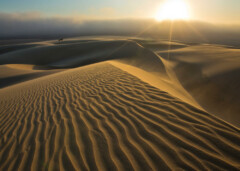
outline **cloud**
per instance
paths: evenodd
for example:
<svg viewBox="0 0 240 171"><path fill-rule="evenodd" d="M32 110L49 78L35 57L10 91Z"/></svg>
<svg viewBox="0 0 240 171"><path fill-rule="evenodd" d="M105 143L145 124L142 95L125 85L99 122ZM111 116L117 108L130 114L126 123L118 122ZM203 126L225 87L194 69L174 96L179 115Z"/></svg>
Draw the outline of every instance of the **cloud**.
<svg viewBox="0 0 240 171"><path fill-rule="evenodd" d="M102 8L98 11L103 15L112 16L116 14L116 10L114 8L108 7L104 7L106 8Z"/></svg>
<svg viewBox="0 0 240 171"><path fill-rule="evenodd" d="M106 19L115 19L119 17L119 15L118 11L114 8L110 7L98 8L93 8L93 7L88 9L88 15L82 16L84 15L78 15L80 18L85 19L96 19L94 20L98 19L98 20L103 18Z"/></svg>
<svg viewBox="0 0 240 171"><path fill-rule="evenodd" d="M66 17L62 17L60 16L47 18L40 14L36 13L13 13L15 14L0 13L0 21L1 25L0 30L0 38L7 37L28 36L39 36L37 37L46 36L55 36L64 35L68 36L90 34L109 34L127 33L139 31L145 25L143 24L150 21L130 20L112 20L86 19L82 16ZM104 12L113 12L109 9L103 9Z"/></svg>
<svg viewBox="0 0 240 171"><path fill-rule="evenodd" d="M41 13L35 12L29 13L0 13L0 21L1 25L0 30L0 38L4 39L9 38L51 38L66 37L86 35L122 35L141 36L145 36L157 38L168 39L171 22L156 22L155 20L147 19L114 19L103 20L85 19L81 16L67 17L60 17L62 16L46 18ZM218 43L232 45L239 45L240 39L240 26L222 25L215 25L213 24L195 21L188 22L184 21L175 21L173 28L173 39L184 41L210 43ZM114 12L110 9L103 9L103 12Z"/></svg>
<svg viewBox="0 0 240 171"><path fill-rule="evenodd" d="M21 21L27 20L31 20L38 19L42 17L42 14L41 13L36 11L31 11L33 12L29 12L13 13L4 13L0 12L0 19L18 20Z"/></svg>

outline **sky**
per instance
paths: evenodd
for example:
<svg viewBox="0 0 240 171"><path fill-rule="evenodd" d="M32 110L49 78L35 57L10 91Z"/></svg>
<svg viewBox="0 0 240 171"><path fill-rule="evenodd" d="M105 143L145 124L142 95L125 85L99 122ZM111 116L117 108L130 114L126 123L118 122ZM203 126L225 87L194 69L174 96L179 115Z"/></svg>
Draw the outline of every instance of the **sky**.
<svg viewBox="0 0 240 171"><path fill-rule="evenodd" d="M104 20L107 19L140 18L155 18L156 14L164 3L169 0L0 0L0 13L4 13L13 14L19 13L34 14L43 17L69 17L81 19L100 19ZM199 20L207 22L226 23L240 23L240 0L182 0L185 1L189 8L189 12L190 16L189 19L194 20Z"/></svg>

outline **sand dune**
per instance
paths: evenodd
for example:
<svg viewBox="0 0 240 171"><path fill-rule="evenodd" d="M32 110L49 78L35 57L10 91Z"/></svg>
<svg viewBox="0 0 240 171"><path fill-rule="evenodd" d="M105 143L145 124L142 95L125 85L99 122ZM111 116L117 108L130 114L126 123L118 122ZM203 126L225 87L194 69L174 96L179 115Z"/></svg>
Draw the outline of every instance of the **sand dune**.
<svg viewBox="0 0 240 171"><path fill-rule="evenodd" d="M109 38L70 39L62 42L50 41L40 43L21 49L9 49L0 55L0 79L21 79L15 82L0 83L0 103L0 170L163 170L240 170L240 131L238 127L239 109L237 105L239 96L238 92L239 84L238 72L239 50L215 45L187 45L177 42L170 44L175 47L169 52L165 41L150 41L133 38L127 38L117 39ZM225 89L231 84L230 91Z"/></svg>
<svg viewBox="0 0 240 171"><path fill-rule="evenodd" d="M58 72L63 71L63 69L48 70L44 70L43 71L44 67L41 67L33 65L12 64L11 64L7 65L0 65L0 88L6 87L12 85L29 80L48 75ZM34 68L38 68L38 69L34 69ZM40 69L41 68L41 71Z"/></svg>
<svg viewBox="0 0 240 171"><path fill-rule="evenodd" d="M159 53L164 59L165 63L174 63L170 69L177 78L181 84L196 100L204 109L229 122L233 123L239 127L240 125L240 119L239 115L240 109L239 103L240 91L239 92L240 84L240 69L240 49L235 49L217 45L198 45L176 50L173 50L169 53L164 51Z"/></svg>
<svg viewBox="0 0 240 171"><path fill-rule="evenodd" d="M67 42L65 44L61 44L52 42L46 42L46 44L43 44L36 47L28 48L17 51L14 51L2 54L0 57L0 64L10 64L8 63L21 64L44 65L53 68L66 68L75 67L111 59L123 57L131 55L137 53L134 51L137 47L135 42L125 40L125 41L120 40L112 41L99 41L95 41L85 42L79 41L81 42L75 41L75 43ZM117 49L121 49L121 53L113 53L119 50Z"/></svg>
<svg viewBox="0 0 240 171"><path fill-rule="evenodd" d="M226 169L235 170L239 167L240 151L240 131L208 114L180 101L166 93L147 84L135 77L107 63L101 63L64 72L14 86L14 87L2 89L0 95L5 98L1 100L1 145L1 170L18 168L22 170L44 168L52 170L58 169L107 170L126 169L137 170L162 169L166 170L177 169L192 170L218 169Z"/></svg>

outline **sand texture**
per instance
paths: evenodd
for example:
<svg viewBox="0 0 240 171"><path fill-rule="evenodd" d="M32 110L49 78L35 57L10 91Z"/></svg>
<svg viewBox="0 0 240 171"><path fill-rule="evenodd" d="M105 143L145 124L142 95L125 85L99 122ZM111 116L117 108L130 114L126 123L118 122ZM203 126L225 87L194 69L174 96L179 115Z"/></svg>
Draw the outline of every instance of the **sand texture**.
<svg viewBox="0 0 240 171"><path fill-rule="evenodd" d="M238 86L237 77L228 75L228 80L220 76L237 70L238 64L233 65L238 59L239 50L216 46L213 53L207 53L210 45L200 45L192 46L175 43L170 55L162 48L166 46L165 42L152 44L145 47L140 38L136 43L132 40L97 40L77 41L73 40L60 44L49 42L32 47L5 52L0 55L0 70L6 70L5 75L0 73L0 78L10 78L22 76L22 81L14 82L7 80L0 90L0 170L142 170L240 170L240 131L238 127L237 114L239 108L230 100L238 100L237 97L230 98L236 87L224 93L228 100L222 102L219 110L215 109L219 102L214 100L220 91L228 86L224 81L219 81L221 87L217 89L209 85L218 83L219 78ZM215 55L223 51L227 54L232 54L230 58L226 60L224 54L217 62ZM202 55L205 47L206 54L211 54L217 63L211 62L211 57L201 58L196 57ZM206 75L204 79L195 73L202 71ZM228 61L228 66L224 68L219 66L223 65L223 60ZM25 78L26 74L40 74L40 75ZM196 89L200 91L201 86L201 97L196 93ZM191 69L190 64L199 66ZM214 94L209 93L211 87ZM190 73L185 73L188 68ZM224 108L222 113L217 113ZM212 82L206 81L211 78ZM55 51L57 55L53 55ZM229 117L229 121L225 117Z"/></svg>

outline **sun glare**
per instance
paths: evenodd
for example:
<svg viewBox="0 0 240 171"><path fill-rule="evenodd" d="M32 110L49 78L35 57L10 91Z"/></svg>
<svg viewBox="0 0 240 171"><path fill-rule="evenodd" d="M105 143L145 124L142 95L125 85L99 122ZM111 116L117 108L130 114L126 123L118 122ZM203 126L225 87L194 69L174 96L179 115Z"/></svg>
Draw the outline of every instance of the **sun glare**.
<svg viewBox="0 0 240 171"><path fill-rule="evenodd" d="M183 0L167 0L160 8L157 13L155 17L155 19L159 21L168 20L185 20L189 19L189 11L187 3Z"/></svg>

